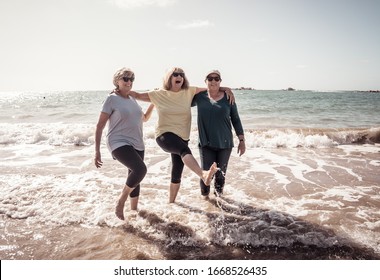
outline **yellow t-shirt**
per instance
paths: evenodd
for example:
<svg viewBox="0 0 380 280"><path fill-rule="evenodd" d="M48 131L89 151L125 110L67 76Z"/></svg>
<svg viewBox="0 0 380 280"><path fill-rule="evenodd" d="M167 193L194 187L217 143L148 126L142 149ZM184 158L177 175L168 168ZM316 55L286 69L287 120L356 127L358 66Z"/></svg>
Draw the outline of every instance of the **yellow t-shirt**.
<svg viewBox="0 0 380 280"><path fill-rule="evenodd" d="M158 121L155 132L156 138L166 132L171 132L179 136L184 140L189 140L191 125L191 103L196 91L196 87L189 87L188 89L184 89L178 92L169 91L164 89L148 92L151 102L155 105L158 115Z"/></svg>

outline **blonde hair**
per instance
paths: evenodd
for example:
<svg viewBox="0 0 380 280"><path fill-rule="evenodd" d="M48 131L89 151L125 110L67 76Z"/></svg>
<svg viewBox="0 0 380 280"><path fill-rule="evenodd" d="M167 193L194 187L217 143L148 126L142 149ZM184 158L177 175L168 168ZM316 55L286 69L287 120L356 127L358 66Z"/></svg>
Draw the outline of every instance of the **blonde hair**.
<svg viewBox="0 0 380 280"><path fill-rule="evenodd" d="M184 81L181 87L181 89L188 89L189 87L189 82L182 68L177 67L173 67L167 71L165 76L163 80L163 88L167 90L171 90L172 85L171 82L171 78L173 73L176 72L184 73L184 78L183 76Z"/></svg>
<svg viewBox="0 0 380 280"><path fill-rule="evenodd" d="M134 78L134 73L130 68L126 68L124 67L118 70L117 70L113 77L113 83L117 90L118 88L118 86L117 81L121 79L126 76L131 77L133 76Z"/></svg>

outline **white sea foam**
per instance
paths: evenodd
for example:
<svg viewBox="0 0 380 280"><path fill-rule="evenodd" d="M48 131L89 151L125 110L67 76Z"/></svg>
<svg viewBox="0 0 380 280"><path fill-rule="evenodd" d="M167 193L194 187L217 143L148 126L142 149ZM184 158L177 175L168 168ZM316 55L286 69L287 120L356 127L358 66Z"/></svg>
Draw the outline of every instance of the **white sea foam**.
<svg viewBox="0 0 380 280"><path fill-rule="evenodd" d="M62 123L22 123L12 124L0 123L0 144L6 145L19 144L49 144L54 146L69 145L90 145L94 143L94 139L95 123L80 123L76 124ZM310 148L328 148L343 144L350 144L344 136L338 137L334 134L326 135L319 135L320 131L310 132L315 134L306 135L302 132L274 130L260 131L262 130L250 130L245 132L246 143L249 148L256 148L260 147L267 148L295 148L299 147ZM154 122L149 122L144 125L145 139L154 139ZM197 129L194 125L191 135L191 143L196 143L197 139Z"/></svg>

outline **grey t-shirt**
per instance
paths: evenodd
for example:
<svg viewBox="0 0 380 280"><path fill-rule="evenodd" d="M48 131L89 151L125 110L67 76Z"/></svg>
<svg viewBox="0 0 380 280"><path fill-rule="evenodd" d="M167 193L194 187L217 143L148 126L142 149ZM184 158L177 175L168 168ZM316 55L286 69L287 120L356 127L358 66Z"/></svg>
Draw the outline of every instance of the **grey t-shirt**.
<svg viewBox="0 0 380 280"><path fill-rule="evenodd" d="M129 145L140 151L144 150L142 123L143 115L142 109L133 97L124 98L112 92L105 100L101 111L110 115L108 123L107 142L108 148L111 152L120 147L125 145Z"/></svg>

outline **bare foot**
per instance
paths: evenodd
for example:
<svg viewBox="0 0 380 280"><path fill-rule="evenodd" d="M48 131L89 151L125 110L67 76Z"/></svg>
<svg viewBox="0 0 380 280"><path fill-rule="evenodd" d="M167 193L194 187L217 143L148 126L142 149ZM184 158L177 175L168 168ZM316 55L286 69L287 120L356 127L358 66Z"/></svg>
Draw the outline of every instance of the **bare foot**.
<svg viewBox="0 0 380 280"><path fill-rule="evenodd" d="M129 195L133 189L130 188L126 185L125 185L117 203L115 211L116 216L120 219L122 220L126 219L124 217L124 207L125 203L128 198ZM136 209L137 207L137 202L139 200L135 200L137 201L134 201L136 204ZM131 205L131 207L134 207L134 205Z"/></svg>
<svg viewBox="0 0 380 280"><path fill-rule="evenodd" d="M211 183L212 179L214 175L217 171L218 169L216 163L214 162L211 166L209 170L207 171L206 172L203 180L206 186L209 186Z"/></svg>
<svg viewBox="0 0 380 280"><path fill-rule="evenodd" d="M119 200L116 206L115 213L118 218L122 220L124 220L124 207L125 201L123 202Z"/></svg>

